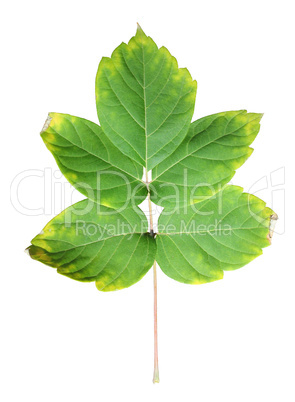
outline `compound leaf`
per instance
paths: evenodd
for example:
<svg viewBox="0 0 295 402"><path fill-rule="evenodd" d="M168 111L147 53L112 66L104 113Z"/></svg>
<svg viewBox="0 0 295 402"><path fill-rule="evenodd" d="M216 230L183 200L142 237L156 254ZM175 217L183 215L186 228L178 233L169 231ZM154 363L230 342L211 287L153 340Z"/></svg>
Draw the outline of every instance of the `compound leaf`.
<svg viewBox="0 0 295 402"><path fill-rule="evenodd" d="M270 218L273 213L271 209L265 207L265 203L255 196L242 192L242 188L235 186L228 186L211 198L199 203L165 215L165 209L160 217L157 238L157 261L160 267L166 275L180 282L192 284L199 284L214 281L223 278L223 270L233 270L244 266L262 253L262 248L270 244L267 238L269 232Z"/></svg>
<svg viewBox="0 0 295 402"><path fill-rule="evenodd" d="M204 283L222 279L224 271L240 268L258 256L269 243L273 230L271 219L273 212L258 198L242 192L242 188L226 185L237 170L254 151L249 147L259 131L262 114L248 113L244 110L224 112L208 116L191 123L194 108L197 85L186 68L179 68L176 60L165 47L160 48L138 27L136 34L127 44L123 43L115 49L110 58L103 57L99 65L96 77L96 105L101 127L87 120L65 114L50 113L41 134L46 145L52 153L61 171L73 186L89 198L68 208L47 224L42 232L33 239L28 251L31 257L57 269L59 273L80 281L95 281L99 290L108 291L128 287L142 278L156 259L164 273L176 280L186 283ZM158 232L155 238L151 222L151 234L145 215L137 206L147 197L164 208L158 223ZM143 181L143 168L153 171L151 184Z"/></svg>
<svg viewBox="0 0 295 402"><path fill-rule="evenodd" d="M150 185L152 201L163 207L175 208L196 203L210 197L231 180L236 170L246 161L253 151L249 146L255 138L259 131L262 114L250 113L242 111L232 111L219 113L202 118L192 123L187 136L175 152L153 169L152 176L153 181Z"/></svg>
<svg viewBox="0 0 295 402"><path fill-rule="evenodd" d="M145 183L141 180L143 175L143 169L140 165L123 154L112 144L97 124L87 120L66 114L50 113L43 129L41 135L47 147L52 153L61 171L73 186L77 189L84 195L100 204L109 207L116 208L129 207L131 199L135 206L139 204L147 197L147 188Z"/></svg>
<svg viewBox="0 0 295 402"><path fill-rule="evenodd" d="M97 288L103 291L111 291L129 287L141 279L151 267L155 258L156 250L156 241L147 233L148 227L148 222L142 211L137 207L125 209L121 212L115 211L87 200L83 200L66 209L47 224L41 233L31 240L32 245L27 249L32 258L52 267L57 268L57 272L80 281L95 281Z"/></svg>
<svg viewBox="0 0 295 402"><path fill-rule="evenodd" d="M114 144L128 156L150 170L173 152L184 138L187 132L193 115L197 84L192 79L187 69L179 68L176 60L165 47L158 48L152 39L146 36L139 25L136 34L127 44L123 43L115 49L110 58L103 57L99 65L96 78L96 99L98 116L102 129Z"/></svg>

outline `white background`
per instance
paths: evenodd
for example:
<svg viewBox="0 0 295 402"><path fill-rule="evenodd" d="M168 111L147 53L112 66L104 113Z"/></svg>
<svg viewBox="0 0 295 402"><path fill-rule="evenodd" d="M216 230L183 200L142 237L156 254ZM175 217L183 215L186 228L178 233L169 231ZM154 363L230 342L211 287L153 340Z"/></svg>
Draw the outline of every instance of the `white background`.
<svg viewBox="0 0 295 402"><path fill-rule="evenodd" d="M245 402L278 401L291 402L295 401L294 260L294 91L294 12L291 1L160 1L28 1L7 1L1 8L1 176L4 183L1 199L1 322L0 398L2 402L29 401L159 401ZM181 67L187 67L199 84L194 119L217 112L244 108L252 112L264 112L261 131L254 143L255 152L231 181L255 193L275 209L280 218L272 246L267 248L262 256L238 271L226 273L224 280L201 286L184 285L174 281L158 270L160 384L152 385L153 355L153 315L152 270L132 288L112 293L98 292L93 283L80 283L56 274L55 270L30 259L23 251L51 217L82 197L66 188L66 200L62 194L66 181L59 178L55 161L38 135L49 111L64 112L97 121L94 97L94 81L98 63L103 56L109 56L116 46L134 35L137 21L159 46L165 45L177 59ZM40 175L55 172L51 188L45 187L43 178L35 176L23 180L17 189L23 211L15 202L15 188L9 201L10 185L19 173L31 169ZM24 212L29 208L42 208L36 216Z"/></svg>

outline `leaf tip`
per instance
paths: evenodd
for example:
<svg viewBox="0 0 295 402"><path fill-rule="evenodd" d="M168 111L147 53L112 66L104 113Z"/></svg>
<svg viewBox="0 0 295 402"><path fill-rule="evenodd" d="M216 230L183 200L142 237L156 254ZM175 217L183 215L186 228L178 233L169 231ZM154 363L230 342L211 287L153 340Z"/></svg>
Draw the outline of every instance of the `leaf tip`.
<svg viewBox="0 0 295 402"><path fill-rule="evenodd" d="M144 37L146 36L143 30L139 24L138 22L137 25L136 35L144 36Z"/></svg>
<svg viewBox="0 0 295 402"><path fill-rule="evenodd" d="M272 242L272 239L276 223L277 219L278 221L278 215L276 213L272 213L274 214L270 215L269 230L268 234L267 235L267 239L271 245Z"/></svg>
<svg viewBox="0 0 295 402"><path fill-rule="evenodd" d="M262 118L263 118L264 114L265 113L257 113L253 114L257 117L256 118L255 120L259 121L257 122L260 123Z"/></svg>
<svg viewBox="0 0 295 402"><path fill-rule="evenodd" d="M48 129L49 126L52 120L52 116L49 114L51 113L49 113L45 122L41 131L41 134Z"/></svg>
<svg viewBox="0 0 295 402"><path fill-rule="evenodd" d="M254 151L254 148L250 147L248 149L248 153L247 157L250 157Z"/></svg>
<svg viewBox="0 0 295 402"><path fill-rule="evenodd" d="M30 251L30 247L31 246L27 247L24 251L27 255L31 257L30 253L29 249Z"/></svg>

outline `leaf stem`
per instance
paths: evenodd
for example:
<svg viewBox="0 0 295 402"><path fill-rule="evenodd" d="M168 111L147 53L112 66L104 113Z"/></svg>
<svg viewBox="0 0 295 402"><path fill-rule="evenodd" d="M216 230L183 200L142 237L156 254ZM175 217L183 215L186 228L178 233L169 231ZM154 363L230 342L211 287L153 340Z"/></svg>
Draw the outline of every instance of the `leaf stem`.
<svg viewBox="0 0 295 402"><path fill-rule="evenodd" d="M158 336L157 313L157 269L156 271L157 264L155 259L153 266L153 276L154 298L154 366L153 383L159 383L159 376L158 355ZM149 187L148 189L148 196L149 212L150 228L150 232L154 234L153 217L153 213L151 201ZM146 177L147 187L149 182L148 177L148 172L146 169Z"/></svg>
<svg viewBox="0 0 295 402"><path fill-rule="evenodd" d="M146 169L146 183L148 191L148 199L149 213L150 227L150 231L153 232L154 232L153 221L153 213L151 201L150 197L149 180L148 176L148 172Z"/></svg>
<svg viewBox="0 0 295 402"><path fill-rule="evenodd" d="M157 278L156 265L156 261L154 261L153 269L154 295L154 368L153 383L159 383L159 376L158 357L158 341L157 310Z"/></svg>

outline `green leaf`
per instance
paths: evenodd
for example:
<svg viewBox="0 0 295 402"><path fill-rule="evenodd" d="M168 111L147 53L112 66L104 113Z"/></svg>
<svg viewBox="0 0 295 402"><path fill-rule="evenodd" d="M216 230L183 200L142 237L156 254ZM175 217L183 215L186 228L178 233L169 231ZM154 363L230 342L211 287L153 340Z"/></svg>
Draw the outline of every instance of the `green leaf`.
<svg viewBox="0 0 295 402"><path fill-rule="evenodd" d="M190 123L193 114L197 84L192 79L187 69L178 67L176 60L164 46L160 48L138 27L135 36L115 49L110 58L103 57L99 65L96 78L96 104L101 127L87 120L64 114L51 113L41 133L43 140L54 156L62 173L88 199L74 205L52 220L40 235L34 238L29 249L31 257L57 268L60 273L82 281L95 280L99 289L110 290L129 286L139 280L153 263L157 247L157 259L164 272L173 278L186 283L203 283L222 278L224 270L239 268L255 258L267 244L274 228L269 229L271 211L259 198L243 193L240 188L233 186L224 187L232 178L236 169L244 163L253 151L249 146L259 131L262 114L248 113L244 110L218 113ZM159 230L155 241L153 224L150 220L150 235L145 214L137 207L146 197L165 208L159 220ZM143 168L153 171L151 184L143 181ZM83 230L76 231L80 224Z"/></svg>
<svg viewBox="0 0 295 402"><path fill-rule="evenodd" d="M217 192L227 183L231 180L236 170L246 161L253 151L249 146L255 138L259 131L262 114L250 113L243 110L219 113L202 118L192 123L187 136L175 152L153 169L152 176L153 181L150 185L152 201L161 206L170 208L181 207L199 202L211 196Z"/></svg>
<svg viewBox="0 0 295 402"><path fill-rule="evenodd" d="M146 36L139 26L136 34L127 44L123 43L113 51L111 58L104 57L99 64L96 80L96 99L98 116L102 129L112 142L125 154L149 170L154 167L173 152L185 137L193 114L197 84L192 79L187 69L179 68L176 60L165 47L158 48L152 39Z"/></svg>
<svg viewBox="0 0 295 402"><path fill-rule="evenodd" d="M202 118L192 123L197 85L186 68L179 68L176 60L165 47L160 48L138 27L136 34L127 44L123 43L115 49L110 58L104 57L98 67L95 90L97 111L101 127L87 120L64 114L50 113L41 133L44 142L55 158L62 173L87 199L73 205L51 220L33 240L27 250L32 258L56 269L58 273L83 282L94 281L100 291L111 291L126 288L139 281L147 272L156 260L164 273L177 281L190 284L208 283L223 278L224 271L237 269L247 264L262 253L262 249L270 244L277 215L258 198L243 192L240 187L226 185L254 150L250 146L259 131L262 114L248 113L244 110L219 113ZM154 268L154 382L159 382L157 330L157 284L155 263ZM151 200L164 208L158 222L158 234L155 230ZM148 196L150 220L149 225L146 216L138 206Z"/></svg>
<svg viewBox="0 0 295 402"><path fill-rule="evenodd" d="M223 270L233 270L244 266L262 253L262 248L270 244L268 238L270 218L273 213L271 209L265 207L265 203L257 197L243 192L240 187L228 186L211 198L199 203L173 213L163 211L160 217L157 238L157 261L165 274L181 283L198 284L214 281L223 278Z"/></svg>
<svg viewBox="0 0 295 402"><path fill-rule="evenodd" d="M61 171L73 186L77 189L84 195L100 204L108 207L117 208L129 207L131 201L136 205L140 204L147 196L147 189L146 184L142 181L143 169L140 165L123 154L111 143L98 125L87 120L66 114L50 113L43 129L41 135L47 147L52 153Z"/></svg>
<svg viewBox="0 0 295 402"><path fill-rule="evenodd" d="M57 269L58 273L80 281L95 281L97 288L103 291L111 291L128 287L139 281L149 270L155 258L156 250L156 241L147 233L148 227L148 222L143 212L138 208L128 208L121 212L115 211L87 200L83 200L66 209L47 224L41 233L32 240L32 244L28 249L29 253L32 258Z"/></svg>

